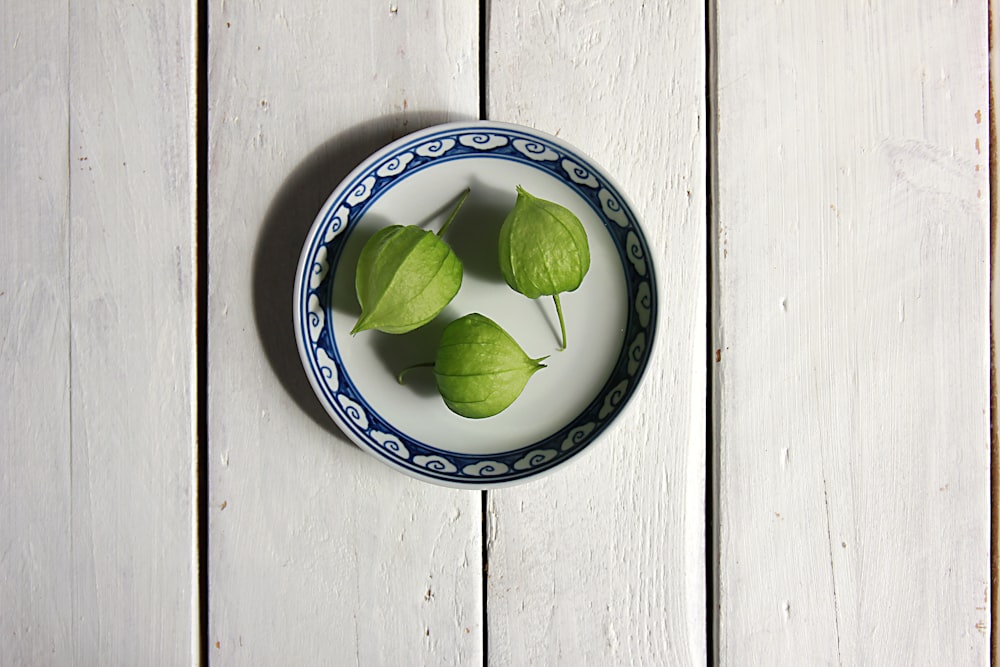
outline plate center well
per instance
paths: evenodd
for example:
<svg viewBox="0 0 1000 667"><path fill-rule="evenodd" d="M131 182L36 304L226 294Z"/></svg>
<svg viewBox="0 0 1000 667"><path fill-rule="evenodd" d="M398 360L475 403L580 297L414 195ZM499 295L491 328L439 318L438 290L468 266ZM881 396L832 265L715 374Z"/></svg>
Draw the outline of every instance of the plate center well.
<svg viewBox="0 0 1000 667"><path fill-rule="evenodd" d="M328 318L346 372L369 406L396 429L433 448L468 454L494 454L514 450L536 442L566 427L598 397L622 351L628 304L622 261L597 212L565 182L529 165L484 155L440 162L398 180L373 202L346 239L335 270ZM409 334L391 335L369 330L351 337L350 331L361 311L355 295L354 274L362 245L379 229L390 224L420 224L435 232L440 227L458 196L467 187L472 188L470 196L445 237L464 265L463 286L451 304L431 323ZM480 312L505 328L531 358L549 355L547 366L532 377L522 394L507 410L493 417L473 421L450 412L437 394L431 369L417 369L407 375L405 386L396 382L396 374L408 365L432 361L443 328L452 320L472 312ZM509 289L501 276L497 256L497 238L502 220L515 204L517 184L540 197L562 204L578 215L588 233L592 265L579 290L561 295L568 336L568 349L561 352L557 317L551 296L531 300Z"/></svg>

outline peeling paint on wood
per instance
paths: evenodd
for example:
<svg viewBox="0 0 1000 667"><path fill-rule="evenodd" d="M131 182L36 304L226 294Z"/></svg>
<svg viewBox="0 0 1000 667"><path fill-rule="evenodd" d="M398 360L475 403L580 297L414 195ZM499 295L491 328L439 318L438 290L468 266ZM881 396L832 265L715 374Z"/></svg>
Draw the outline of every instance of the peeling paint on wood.
<svg viewBox="0 0 1000 667"><path fill-rule="evenodd" d="M139 12L126 1L90 6L62 3L8 3L0 12L0 33L15 44L0 75L2 182L8 222L0 256L0 285L8 294L0 303L0 365L9 372L0 415L5 441L0 460L0 533L10 538L0 557L0 664L186 664L196 659L198 611L194 548L194 336L192 92L194 26L191 5L153 4ZM116 167L129 161L146 168L125 173Z"/></svg>
<svg viewBox="0 0 1000 667"><path fill-rule="evenodd" d="M718 3L718 224L726 230L717 301L721 306L715 336L733 347L717 370L720 501L719 657L722 664L988 664L989 644L977 606L989 581L989 233L986 178L978 148L990 139L982 110L987 108L986 3L937 5L780 3L768 5ZM772 303L786 297L793 306L774 317ZM777 510L783 521L762 520Z"/></svg>
<svg viewBox="0 0 1000 667"><path fill-rule="evenodd" d="M398 474L349 443L327 416L310 389L296 352L291 327L292 280L302 244L318 209L340 179L369 154L395 138L426 125L476 116L478 108L478 15L475 4L434 2L418 13L408 4L391 13L382 2L354 1L292 5L272 1L210 5L210 183L209 416L210 506L226 508L210 514L210 632L213 664L462 665L482 663L482 598L479 493L438 488Z"/></svg>
<svg viewBox="0 0 1000 667"><path fill-rule="evenodd" d="M625 418L578 462L538 482L490 493L489 655L491 663L526 665L704 664L706 660L705 507L707 289L706 132L700 118L705 115L704 3L619 3L546 2L504 2L490 4L489 118L533 126L569 141L607 169L618 180L638 211L654 256L663 314L649 371Z"/></svg>

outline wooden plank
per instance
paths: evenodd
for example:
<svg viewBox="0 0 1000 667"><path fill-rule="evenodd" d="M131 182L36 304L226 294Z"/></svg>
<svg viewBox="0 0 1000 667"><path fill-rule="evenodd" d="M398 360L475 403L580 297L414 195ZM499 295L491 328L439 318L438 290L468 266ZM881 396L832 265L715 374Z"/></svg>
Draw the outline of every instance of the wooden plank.
<svg viewBox="0 0 1000 667"><path fill-rule="evenodd" d="M1000 508L997 503L1000 496L1000 426L997 422L1000 411L1000 397L997 392L996 359L997 326L1000 321L1000 305L998 297L997 240L998 219L1000 212L997 205L1000 186L998 179L997 146L996 136L997 120L996 93L1000 63L1000 53L994 48L1000 35L1000 25L990 16L989 26L990 30L989 74L990 78L990 120L989 165L991 216L990 222L991 230L990 238L991 294L990 308L991 328L991 500L992 507L991 524L992 551L991 556L991 664L996 666L1000 651L1000 632L996 632L996 623L1000 615L1000 598L997 594L1000 583Z"/></svg>
<svg viewBox="0 0 1000 667"><path fill-rule="evenodd" d="M718 4L718 291L717 364L720 497L719 655L722 664L988 664L990 609L988 258L988 124L986 3L746 3L726 1Z"/></svg>
<svg viewBox="0 0 1000 667"><path fill-rule="evenodd" d="M4 52L4 67L0 68L0 150L5 157L0 164L0 190L7 211L3 219L4 242L0 244L0 367L4 376L0 402L0 535L6 536L0 551L0 600L5 600L0 619L0 664L67 664L71 662L70 476L68 247L67 94L67 17L65 1L3 4L0 8L0 47Z"/></svg>
<svg viewBox="0 0 1000 667"><path fill-rule="evenodd" d="M210 658L220 664L475 664L482 661L480 499L478 493L438 488L398 474L349 443L326 416L307 384L292 337L291 302L294 273L303 241L320 206L342 177L368 154L393 139L428 124L476 116L478 105L478 18L475 4L436 1L416 6L360 0L294 5L267 0L253 3L211 2L209 18L210 77L209 236Z"/></svg>
<svg viewBox="0 0 1000 667"><path fill-rule="evenodd" d="M71 444L72 538L74 659L81 664L181 664L196 659L198 642L194 504L195 418L193 66L194 17L191 3L140 4L117 0L91 5L70 4L70 189Z"/></svg>
<svg viewBox="0 0 1000 667"><path fill-rule="evenodd" d="M14 537L0 555L0 598L5 601L0 620L0 664L181 664L191 661L196 646L193 583L193 266L191 63L192 12L190 6L140 8L114 1L93 9L50 2L4 6L0 23L7 55L0 82L4 145L3 192L9 212L0 265L1 364L8 372L1 429L7 436L0 466L1 532Z"/></svg>
<svg viewBox="0 0 1000 667"><path fill-rule="evenodd" d="M488 656L495 664L704 664L706 660L704 501L706 434L706 216L704 4L683 5L635 1L607 3L549 1L492 3L489 20L489 118L529 125L564 138L607 169L628 193L644 226L658 274L661 314L651 365L625 419L579 461L541 481L489 493Z"/></svg>

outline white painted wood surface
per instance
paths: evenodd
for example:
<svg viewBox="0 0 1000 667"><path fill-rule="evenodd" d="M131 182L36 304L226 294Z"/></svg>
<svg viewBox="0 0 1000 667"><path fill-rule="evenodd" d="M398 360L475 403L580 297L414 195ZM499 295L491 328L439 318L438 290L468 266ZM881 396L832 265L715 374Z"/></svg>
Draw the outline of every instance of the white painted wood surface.
<svg viewBox="0 0 1000 667"><path fill-rule="evenodd" d="M704 519L706 430L707 260L704 5L632 1L613 4L554 1L490 3L488 118L533 126L566 139L616 176L643 223L657 272L660 314L653 360L623 422L570 467L536 483L489 493L488 656L493 665L549 665L704 664L706 657Z"/></svg>
<svg viewBox="0 0 1000 667"><path fill-rule="evenodd" d="M990 128L991 140L989 146L990 163L991 239L990 253L991 267L991 297L990 301L991 317L991 397L992 401L991 428L991 495L992 513L991 520L992 542L991 564L992 584L990 606L993 622L991 626L991 660L995 663L1000 655L1000 633L995 631L995 625L1000 609L997 591L999 585L997 566L1000 562L1000 508L997 504L1000 487L1000 432L996 420L1000 412L1000 405L996 391L996 371L995 344L1000 311L1000 305L995 297L998 285L996 261L998 248L996 235L1000 213L996 204L1000 191L996 150L996 134L997 122L996 93L998 82L998 68L1000 64L1000 52L995 48L991 48L989 56L990 60ZM990 19L990 45L996 45L1000 34L1000 24Z"/></svg>
<svg viewBox="0 0 1000 667"><path fill-rule="evenodd" d="M1000 508L997 503L1000 486L1000 442L998 426L996 420L1000 412L1000 405L996 391L996 371L995 344L1000 311L1000 307L995 296L998 285L996 261L998 248L996 234L1000 212L997 207L999 189L996 148L997 111L995 102L1000 62L1000 54L996 48L991 48L989 55L990 81L990 128L991 140L989 146L990 163L991 241L990 250L991 272L990 280L991 286L990 312L991 324L991 419L991 500L992 508L991 525L992 539L991 568L992 582L990 606L993 622L991 626L991 659L995 664L1000 653L1000 633L995 631L995 622L1000 612L1000 603L996 591L1000 585L997 566L1000 562ZM990 19L990 45L996 45L1000 34L1000 25Z"/></svg>
<svg viewBox="0 0 1000 667"><path fill-rule="evenodd" d="M720 506L719 654L722 664L837 664L904 665L987 664L989 657L989 568L988 125L986 3L718 3L717 43L718 307L716 390Z"/></svg>
<svg viewBox="0 0 1000 667"><path fill-rule="evenodd" d="M439 488L400 475L345 440L322 410L307 383L294 344L291 325L293 277L302 243L320 206L342 177L373 150L423 125L478 116L478 15L475 3L396 3L355 0L330 3L237 2L212 0L209 13L210 177L209 246L210 659L213 664L366 665L481 664L483 647L480 494Z"/></svg>
<svg viewBox="0 0 1000 667"><path fill-rule="evenodd" d="M184 664L194 659L197 645L193 495L194 434L193 119L193 19L190 5L112 2L91 6L62 3L6 3L0 12L4 66L0 71L2 186L7 209L0 263L0 365L5 373L0 462L0 600L0 664Z"/></svg>
<svg viewBox="0 0 1000 667"><path fill-rule="evenodd" d="M610 5L576 0L489 3L487 115L559 134L614 173L643 219L658 269L662 319L653 363L626 423L573 465L543 481L488 494L488 633L483 625L480 494L428 486L393 472L340 437L310 391L295 352L290 323L292 277L302 239L322 201L343 175L370 152L420 126L479 115L478 3L209 1L209 25L209 660L219 664L481 664L598 664L703 664L713 649L722 664L987 664L990 644L988 101L985 3L715 3L717 81L706 82L704 7L636 0ZM200 650L195 511L195 374L194 9L192 3L58 3L15 0L0 7L1 191L7 206L0 255L0 433L0 664L196 664ZM718 446L718 647L707 638L705 563L706 340L710 303L715 310L712 429ZM706 143L715 138L715 189L706 182ZM707 88L716 90L714 128L706 117ZM707 239L710 190L718 233ZM719 275L705 276L709 241Z"/></svg>
<svg viewBox="0 0 1000 667"><path fill-rule="evenodd" d="M71 516L69 386L69 336L70 324L68 247L69 196L67 15L65 2L40 2L32 7L7 4L0 8L0 41L7 55L0 76L0 142L5 158L0 165L0 186L7 211L3 219L4 243L0 244L0 366L4 373L0 405L0 432L4 433L0 457L0 600L7 600L0 622L0 664L65 663L72 661L72 567L70 553Z"/></svg>

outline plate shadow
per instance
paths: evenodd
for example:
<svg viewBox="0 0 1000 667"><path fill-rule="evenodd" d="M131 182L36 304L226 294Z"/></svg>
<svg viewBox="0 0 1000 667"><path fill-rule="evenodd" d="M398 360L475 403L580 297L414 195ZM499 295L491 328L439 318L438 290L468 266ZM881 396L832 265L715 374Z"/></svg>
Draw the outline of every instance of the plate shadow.
<svg viewBox="0 0 1000 667"><path fill-rule="evenodd" d="M504 279L499 266L498 243L500 229L515 200L513 192L507 193L474 179L470 184L470 195L444 236L462 262L464 271L487 281L503 284ZM509 199L509 205L504 204L505 199Z"/></svg>
<svg viewBox="0 0 1000 667"><path fill-rule="evenodd" d="M353 444L340 430L326 412L313 391L300 361L292 323L294 281L301 249L316 216L332 191L359 163L387 144L411 132L434 125L469 118L443 111L429 111L420 113L391 114L354 125L327 140L304 159L283 182L265 214L255 248L252 269L252 285L255 322L259 338L270 366L284 388L306 415L341 442Z"/></svg>

